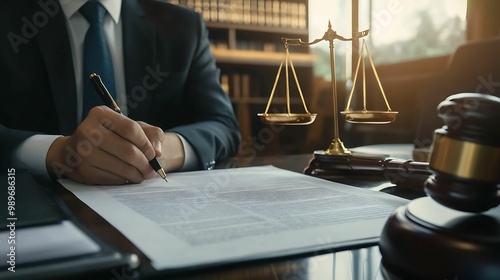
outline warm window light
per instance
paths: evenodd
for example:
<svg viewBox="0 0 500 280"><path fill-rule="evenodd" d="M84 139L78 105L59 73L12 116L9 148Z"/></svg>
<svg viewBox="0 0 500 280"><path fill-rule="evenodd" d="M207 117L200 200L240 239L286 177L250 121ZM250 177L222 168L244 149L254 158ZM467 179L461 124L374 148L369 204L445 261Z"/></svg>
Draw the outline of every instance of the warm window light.
<svg viewBox="0 0 500 280"><path fill-rule="evenodd" d="M391 63L450 54L461 44L465 42L465 28L467 0L444 0L440 1L426 0L415 1L411 0L396 0L392 1L380 0L371 0L371 32L369 42L376 63Z"/></svg>
<svg viewBox="0 0 500 280"><path fill-rule="evenodd" d="M443 0L439 1L427 0L359 0L359 30L370 29L370 35L366 38L376 64L393 63L450 54L455 50L457 46L465 42L465 27L467 0ZM351 10L352 12L351 1L335 0L309 0L309 28L310 38L322 37L325 27L325 22L330 20L334 29L340 34L351 34ZM344 79L351 73L351 44L336 44L337 78ZM315 75L329 80L329 75L328 54L328 46L311 46L311 52L318 57L314 66Z"/></svg>

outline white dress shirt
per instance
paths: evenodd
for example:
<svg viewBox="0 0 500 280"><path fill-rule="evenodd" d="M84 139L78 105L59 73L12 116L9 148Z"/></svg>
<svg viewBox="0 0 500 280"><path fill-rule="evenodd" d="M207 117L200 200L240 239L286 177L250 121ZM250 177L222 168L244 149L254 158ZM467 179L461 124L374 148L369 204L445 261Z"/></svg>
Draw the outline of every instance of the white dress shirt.
<svg viewBox="0 0 500 280"><path fill-rule="evenodd" d="M125 116L128 112L127 107L122 38L121 7L122 0L98 0L106 8L107 12L104 18L103 27L106 38L112 59L115 78L115 85L117 97L116 101ZM69 38L72 50L76 85L77 105L77 112L78 122L82 121L83 99L83 48L85 35L89 27L89 23L78 10L89 0L59 0L67 22ZM35 176L48 179L49 177L46 167L45 160L48 150L53 142L59 135L43 135L35 135L25 140L14 152L14 160L16 165L28 169ZM196 156L194 151L191 146L182 136L178 135L182 142L185 154L185 159L182 170L191 170L196 168Z"/></svg>

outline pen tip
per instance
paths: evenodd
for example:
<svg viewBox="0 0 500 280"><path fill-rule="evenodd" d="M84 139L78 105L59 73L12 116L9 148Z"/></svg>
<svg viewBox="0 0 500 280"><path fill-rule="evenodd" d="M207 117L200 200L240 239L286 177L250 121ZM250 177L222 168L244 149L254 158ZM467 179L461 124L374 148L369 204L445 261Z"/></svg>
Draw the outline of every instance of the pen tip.
<svg viewBox="0 0 500 280"><path fill-rule="evenodd" d="M160 176L160 177L166 181L167 182L168 182L167 180L165 170L164 172L163 168L160 168L157 172Z"/></svg>

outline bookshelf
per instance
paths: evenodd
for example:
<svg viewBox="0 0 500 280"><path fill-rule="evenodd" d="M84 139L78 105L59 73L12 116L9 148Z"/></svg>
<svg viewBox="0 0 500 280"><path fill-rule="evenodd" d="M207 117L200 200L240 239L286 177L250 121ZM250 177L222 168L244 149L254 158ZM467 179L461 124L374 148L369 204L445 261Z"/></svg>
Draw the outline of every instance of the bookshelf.
<svg viewBox="0 0 500 280"><path fill-rule="evenodd" d="M307 132L307 127L270 127L260 122L256 114L264 111L276 78L277 71L284 57L284 48L281 37L298 38L308 42L308 0L284 0L280 1L262 0L177 0L170 2L193 9L202 15L208 29L213 53L221 72L221 81L232 102L241 127L242 139L242 150L250 150L257 154L296 153L302 151ZM313 57L307 47L291 47L290 51L293 64L299 78L300 85L307 101L311 97L313 73ZM284 112L286 108L285 92L286 88L285 70L283 66L271 107L269 112ZM301 103L292 74L290 73L290 90L292 110L304 111Z"/></svg>

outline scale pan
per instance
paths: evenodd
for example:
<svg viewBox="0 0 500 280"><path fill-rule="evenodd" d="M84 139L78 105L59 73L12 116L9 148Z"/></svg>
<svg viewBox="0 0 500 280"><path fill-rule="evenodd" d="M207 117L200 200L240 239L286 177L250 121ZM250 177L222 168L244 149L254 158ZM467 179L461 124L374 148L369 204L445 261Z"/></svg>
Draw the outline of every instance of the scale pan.
<svg viewBox="0 0 500 280"><path fill-rule="evenodd" d="M294 113L274 113L268 114L264 113L260 113L256 115L258 115L262 122L267 124L290 125L308 125L312 123L315 119L317 114L313 114L301 113L302 114Z"/></svg>
<svg viewBox="0 0 500 280"><path fill-rule="evenodd" d="M393 122L396 118L398 112L392 111L342 111L341 114L343 115L347 122L353 123L368 124L387 124Z"/></svg>

